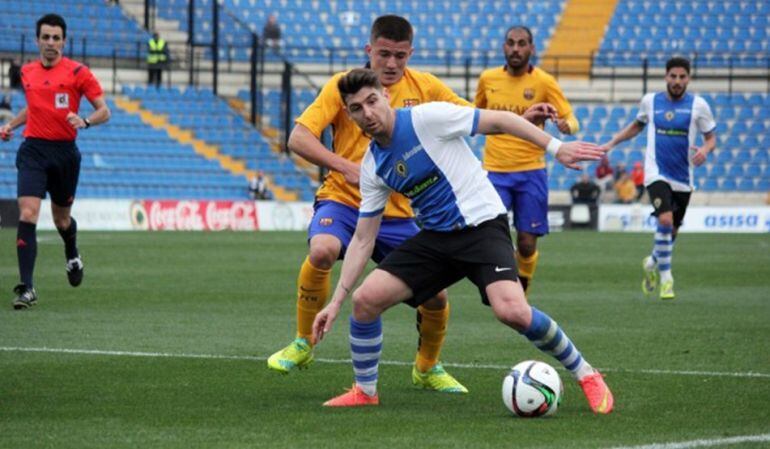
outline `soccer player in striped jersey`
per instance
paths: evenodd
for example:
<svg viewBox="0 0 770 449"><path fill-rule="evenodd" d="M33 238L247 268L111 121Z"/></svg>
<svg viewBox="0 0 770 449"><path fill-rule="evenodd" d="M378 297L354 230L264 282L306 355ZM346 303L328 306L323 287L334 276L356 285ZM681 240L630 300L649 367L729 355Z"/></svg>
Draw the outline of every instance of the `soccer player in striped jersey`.
<svg viewBox="0 0 770 449"><path fill-rule="evenodd" d="M477 134L513 134L551 152L562 163L574 168L579 161L598 160L603 153L597 146L580 142L562 143L512 112L483 110L437 102L396 110L390 106L387 95L374 72L366 69L354 69L339 80L338 87L348 114L363 131L373 138L362 163L360 181L362 198L358 219L332 300L316 317L313 327L314 338L319 341L329 332L342 304L358 281L374 248L382 217L390 194L395 191L409 198L423 226L420 232L389 253L354 292L349 337L355 380L352 390L326 402L325 406L344 407L380 404L377 393L378 367L383 341L381 313L400 302L416 306L463 278L468 278L477 286L482 300L501 322L522 334L541 350L555 357L579 382L594 413L610 413L615 400L600 373L592 368L559 325L545 313L528 305L519 282L505 207L463 137Z"/></svg>
<svg viewBox="0 0 770 449"><path fill-rule="evenodd" d="M286 374L296 368L306 368L313 360L312 324L316 314L326 303L331 287L331 270L336 261L344 257L355 227L361 196L358 188L360 164L370 139L346 116L336 83L345 73L337 73L325 85L315 100L297 119L288 144L291 150L317 165L327 168L329 172L317 192L314 213L308 232L309 252L301 267L297 282L296 316L297 330L294 341L269 357L267 364L270 369ZM385 15L376 19L372 25L370 41L366 48L371 67L391 94L391 106L404 107L432 101L446 101L458 104L469 104L432 74L416 71L406 67L412 52L413 31L410 23L401 16ZM467 389L444 369L438 360L444 342L449 314L446 291L440 291L417 309L418 349L412 374L413 383L423 388L452 393L466 393ZM389 198L382 226L372 258L376 261L418 231L408 200L398 194ZM333 130L333 151L329 151L320 141L321 133L330 125Z"/></svg>
<svg viewBox="0 0 770 449"><path fill-rule="evenodd" d="M711 109L703 97L687 93L691 63L685 58L675 57L667 61L665 79L668 91L648 94L642 98L636 119L612 138L603 148L609 151L620 143L635 137L649 124L647 131L647 144L644 169L644 182L658 222L651 254L643 259L643 292L650 296L660 284L659 299L669 300L675 298L672 270L672 258L675 240L679 229L682 224L693 188L693 168L703 164L716 145L715 123ZM703 146L695 146L698 133L704 134Z"/></svg>
<svg viewBox="0 0 770 449"><path fill-rule="evenodd" d="M530 142L508 134L487 136L484 151L483 163L489 178L509 211L513 211L514 225L517 231L516 252L520 280L526 293L534 276L538 261L537 238L548 233L548 186L545 155L540 148ZM513 26L507 30L503 47L506 62L504 66L485 70L479 78L474 105L479 108L510 111L521 114L537 103L547 103L555 107L555 114L550 116L563 134L574 134L580 129L571 107L555 79L543 70L530 64L535 48L531 31L526 26Z"/></svg>

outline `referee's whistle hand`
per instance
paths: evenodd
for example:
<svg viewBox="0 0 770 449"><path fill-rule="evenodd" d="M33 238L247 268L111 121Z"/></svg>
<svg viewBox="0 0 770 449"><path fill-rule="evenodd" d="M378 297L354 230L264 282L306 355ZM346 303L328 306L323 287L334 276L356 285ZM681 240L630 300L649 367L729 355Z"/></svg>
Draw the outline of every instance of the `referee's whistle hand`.
<svg viewBox="0 0 770 449"><path fill-rule="evenodd" d="M6 124L0 127L0 139L2 139L2 141L9 141L13 135L13 131L9 125L7 124Z"/></svg>

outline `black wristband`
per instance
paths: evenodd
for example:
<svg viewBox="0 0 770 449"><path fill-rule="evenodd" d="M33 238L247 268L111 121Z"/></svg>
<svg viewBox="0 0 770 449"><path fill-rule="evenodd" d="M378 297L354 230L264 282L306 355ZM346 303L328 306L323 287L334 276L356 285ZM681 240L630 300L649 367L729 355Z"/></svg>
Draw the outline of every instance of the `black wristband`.
<svg viewBox="0 0 770 449"><path fill-rule="evenodd" d="M83 120L85 124L84 130L85 129L87 129L91 126L91 122L88 118L84 118Z"/></svg>

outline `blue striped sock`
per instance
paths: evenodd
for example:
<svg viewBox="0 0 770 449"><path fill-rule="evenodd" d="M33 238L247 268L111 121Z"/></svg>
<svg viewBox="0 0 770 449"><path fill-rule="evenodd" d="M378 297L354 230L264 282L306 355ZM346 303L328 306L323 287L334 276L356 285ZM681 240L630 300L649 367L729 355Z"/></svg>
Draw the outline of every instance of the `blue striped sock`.
<svg viewBox="0 0 770 449"><path fill-rule="evenodd" d="M671 265L673 249L672 235L673 229L671 226L666 226L658 225L656 231L654 238L653 256L657 261L662 280L671 279Z"/></svg>
<svg viewBox="0 0 770 449"><path fill-rule="evenodd" d="M562 330L559 325L546 314L532 306L532 319L530 327L522 334L527 338L539 349L555 358L577 378L582 378L583 375L592 373L593 369L585 360L566 334Z"/></svg>
<svg viewBox="0 0 770 449"><path fill-rule="evenodd" d="M355 379L356 384L369 396L374 396L377 390L378 368L382 347L382 322L379 316L375 321L368 323L363 323L356 321L351 315L350 320L350 334L349 339Z"/></svg>

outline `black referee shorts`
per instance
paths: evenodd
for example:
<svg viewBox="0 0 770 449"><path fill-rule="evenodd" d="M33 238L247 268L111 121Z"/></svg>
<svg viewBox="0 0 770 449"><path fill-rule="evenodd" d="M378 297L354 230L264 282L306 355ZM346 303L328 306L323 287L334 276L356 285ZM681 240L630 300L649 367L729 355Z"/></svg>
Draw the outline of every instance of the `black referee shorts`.
<svg viewBox="0 0 770 449"><path fill-rule="evenodd" d="M668 183L663 181L656 181L647 186L648 193L651 203L654 208L652 215L657 217L662 213L669 212L673 212L673 220L675 228L679 228L682 224L689 202L691 196L691 192L685 192L673 191Z"/></svg>
<svg viewBox="0 0 770 449"><path fill-rule="evenodd" d="M441 232L422 230L386 256L377 267L394 275L406 283L415 295L405 302L415 308L451 285L464 278L471 280L478 288L484 304L490 305L485 290L487 285L500 280L518 281L512 241L506 214L485 222L478 226L457 231Z"/></svg>
<svg viewBox="0 0 770 449"><path fill-rule="evenodd" d="M17 197L30 196L46 198L46 191L50 193L52 202L58 206L69 207L73 203L78 182L81 162L81 155L74 141L53 141L31 138L27 138L21 145L17 153L16 166L18 171L17 184Z"/></svg>

